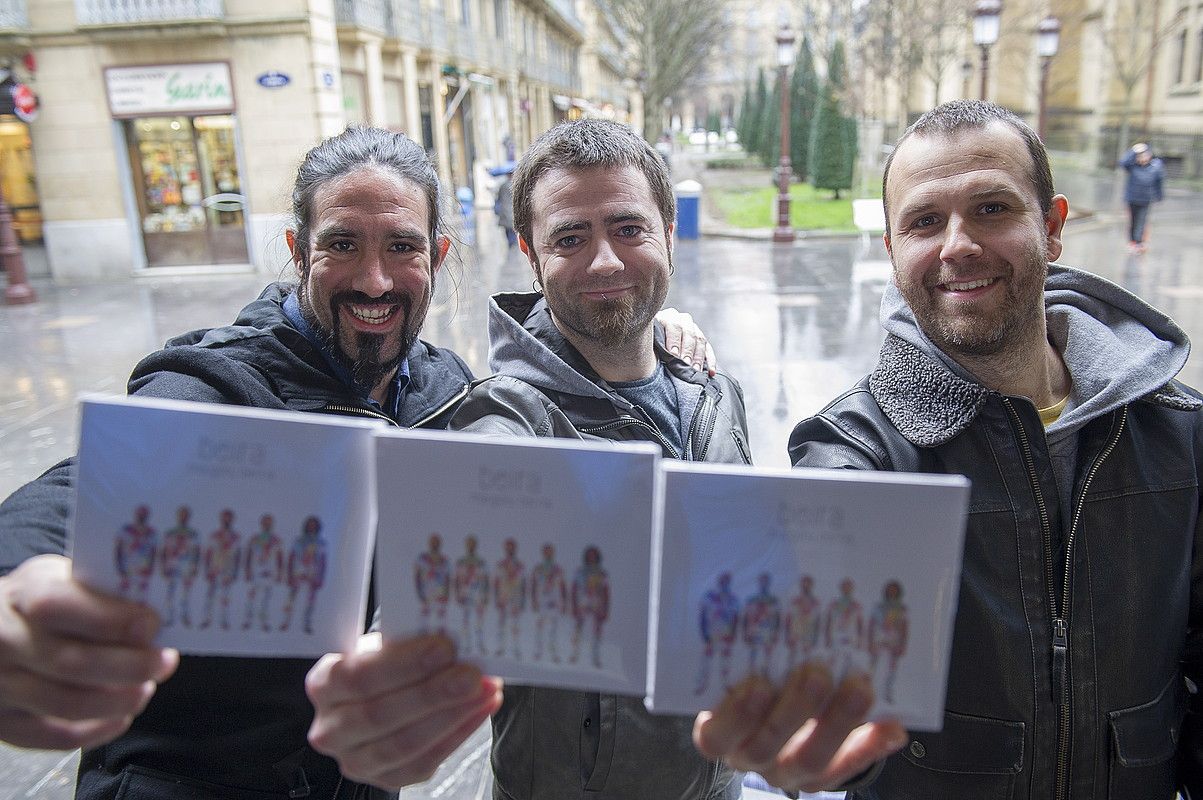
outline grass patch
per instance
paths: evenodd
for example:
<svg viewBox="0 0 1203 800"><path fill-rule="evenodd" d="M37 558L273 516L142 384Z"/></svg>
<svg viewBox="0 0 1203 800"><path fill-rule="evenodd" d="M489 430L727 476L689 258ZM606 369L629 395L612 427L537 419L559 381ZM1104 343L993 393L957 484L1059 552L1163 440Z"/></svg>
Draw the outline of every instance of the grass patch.
<svg viewBox="0 0 1203 800"><path fill-rule="evenodd" d="M818 191L808 184L792 184L790 188L791 206L791 226L799 230L857 231L853 221L851 197L845 196L838 200L831 199L831 191ZM776 220L776 188L764 187L752 189L732 189L708 191L707 196L712 206L727 225L737 228L759 228L774 227Z"/></svg>

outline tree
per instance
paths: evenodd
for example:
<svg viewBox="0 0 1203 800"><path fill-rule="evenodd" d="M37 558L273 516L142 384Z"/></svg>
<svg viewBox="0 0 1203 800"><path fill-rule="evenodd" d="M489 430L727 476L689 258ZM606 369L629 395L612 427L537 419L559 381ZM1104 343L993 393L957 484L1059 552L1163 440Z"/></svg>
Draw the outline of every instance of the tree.
<svg viewBox="0 0 1203 800"><path fill-rule="evenodd" d="M843 112L844 70L844 49L841 41L836 40L828 60L827 77L823 87L815 121L811 144L810 163L811 183L817 189L831 189L838 200L840 190L851 188L855 153L855 142L849 140L849 128L855 129L855 121L851 125Z"/></svg>
<svg viewBox="0 0 1203 800"><path fill-rule="evenodd" d="M769 101L767 86L763 68L758 70L757 85L753 98L753 102L746 112L747 120L746 138L744 142L744 148L747 153L752 154L760 153L760 149L762 132L761 127L765 106Z"/></svg>
<svg viewBox="0 0 1203 800"><path fill-rule="evenodd" d="M654 142L663 130L662 110L666 99L679 95L683 90L703 77L713 47L725 29L726 3L722 0L659 0L649 3L644 0L604 0L604 6L608 8L619 25L628 33L633 46L635 66L639 75L644 109L644 138Z"/></svg>
<svg viewBox="0 0 1203 800"><path fill-rule="evenodd" d="M739 114L735 127L740 144L746 149L749 138L750 121L754 113L753 104L753 91L751 82L750 81L745 84L743 98L739 110Z"/></svg>
<svg viewBox="0 0 1203 800"><path fill-rule="evenodd" d="M818 79L808 36L804 35L797 57L791 84L791 149L790 158L793 171L804 182L809 174L810 141L816 109L820 93Z"/></svg>
<svg viewBox="0 0 1203 800"><path fill-rule="evenodd" d="M1103 46L1103 52L1111 58L1112 76L1119 86L1120 94L1117 110L1119 118L1119 132L1113 160L1118 161L1129 145L1131 120L1137 88L1155 66L1160 44L1181 26L1186 6L1180 6L1175 14L1164 24L1161 19L1161 3L1155 2L1148 5L1132 3L1115 3L1111 14L1103 14L1099 31Z"/></svg>
<svg viewBox="0 0 1203 800"><path fill-rule="evenodd" d="M779 159L780 153L780 81L773 81L773 89L767 98L760 117L759 130L758 153L762 163L766 166L775 166Z"/></svg>

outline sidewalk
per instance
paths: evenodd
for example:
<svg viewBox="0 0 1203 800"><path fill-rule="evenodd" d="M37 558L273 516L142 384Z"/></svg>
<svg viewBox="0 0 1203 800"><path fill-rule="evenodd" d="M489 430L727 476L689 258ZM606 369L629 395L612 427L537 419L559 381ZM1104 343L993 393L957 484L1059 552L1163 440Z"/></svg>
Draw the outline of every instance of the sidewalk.
<svg viewBox="0 0 1203 800"><path fill-rule="evenodd" d="M767 168L741 169L705 169L705 161L725 155L738 156L738 151L714 150L707 152L691 146L673 153L673 184L686 180L695 180L702 184L704 192L701 205L700 228L703 236L770 241L773 229L771 225L761 228L735 228L725 224L706 200L704 190L734 190L772 186L772 170ZM1076 159L1070 154L1051 153L1056 190L1070 199L1070 223L1095 218L1097 222L1112 223L1125 220L1127 211L1122 201L1123 172L1117 169L1112 171L1086 170L1074 165ZM1166 200L1154 208L1154 215L1203 212L1203 193L1190 187L1169 182L1166 189ZM813 230L798 230L798 240L821 238L854 238L862 234L856 232Z"/></svg>

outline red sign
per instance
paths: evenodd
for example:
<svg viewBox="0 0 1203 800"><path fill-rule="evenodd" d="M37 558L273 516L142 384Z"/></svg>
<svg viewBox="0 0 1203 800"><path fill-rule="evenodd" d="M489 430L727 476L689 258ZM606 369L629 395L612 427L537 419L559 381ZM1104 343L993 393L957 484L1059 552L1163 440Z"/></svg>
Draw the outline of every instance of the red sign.
<svg viewBox="0 0 1203 800"><path fill-rule="evenodd" d="M26 84L20 83L13 86L11 90L16 116L27 123L32 121L37 117L38 101L36 95Z"/></svg>

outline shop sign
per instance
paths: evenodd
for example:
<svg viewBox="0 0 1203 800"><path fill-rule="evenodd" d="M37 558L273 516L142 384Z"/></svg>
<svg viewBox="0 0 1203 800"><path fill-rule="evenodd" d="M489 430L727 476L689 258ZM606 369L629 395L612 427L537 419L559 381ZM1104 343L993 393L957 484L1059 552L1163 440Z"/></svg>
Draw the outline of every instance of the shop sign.
<svg viewBox="0 0 1203 800"><path fill-rule="evenodd" d="M256 79L257 83L262 87L272 89L287 86L291 81L290 77L286 74L281 72L272 70L260 74Z"/></svg>
<svg viewBox="0 0 1203 800"><path fill-rule="evenodd" d="M235 108L229 64L225 62L128 67L111 67L105 69L106 88L111 112L115 119L160 114L207 114L232 113Z"/></svg>

